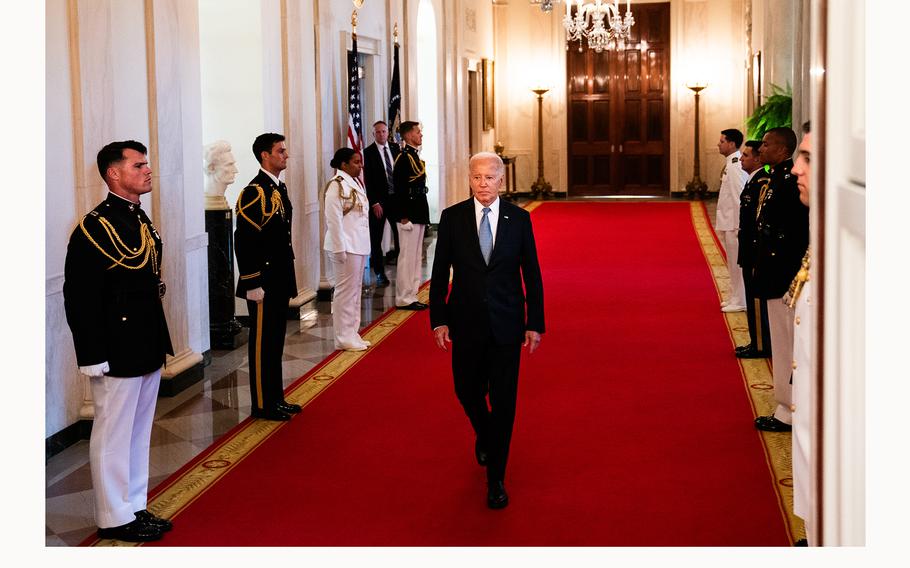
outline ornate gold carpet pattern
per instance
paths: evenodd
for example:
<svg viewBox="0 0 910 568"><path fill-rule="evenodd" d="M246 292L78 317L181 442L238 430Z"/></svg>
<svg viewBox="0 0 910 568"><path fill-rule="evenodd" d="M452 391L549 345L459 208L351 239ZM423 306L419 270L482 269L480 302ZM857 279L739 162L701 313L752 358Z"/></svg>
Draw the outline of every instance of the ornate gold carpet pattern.
<svg viewBox="0 0 910 568"><path fill-rule="evenodd" d="M793 485L791 459L792 445L791 433L762 432L756 429L756 434L761 437L765 451L769 468L779 500L782 511L793 541L805 538L804 522L793 513ZM703 202L693 201L691 205L692 222L706 260L711 270L718 292L719 300L728 298L730 294L730 281L725 259L715 237ZM772 414L776 404L773 395L773 381L769 359L739 359L745 389L751 403L755 416ZM745 345L750 342L746 312L724 313L733 345Z"/></svg>

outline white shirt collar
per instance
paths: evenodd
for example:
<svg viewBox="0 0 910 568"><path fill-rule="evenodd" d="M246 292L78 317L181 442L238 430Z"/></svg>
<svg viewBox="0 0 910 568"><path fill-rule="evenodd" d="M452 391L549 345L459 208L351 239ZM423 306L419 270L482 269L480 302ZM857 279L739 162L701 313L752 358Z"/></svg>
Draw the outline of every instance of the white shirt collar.
<svg viewBox="0 0 910 568"><path fill-rule="evenodd" d="M264 168L260 167L260 170L266 174L270 178L275 182L275 185L280 187L280 182L278 178L271 173L264 169Z"/></svg>
<svg viewBox="0 0 910 568"><path fill-rule="evenodd" d="M354 178L344 171L340 169L336 169L336 174L346 181L350 185L355 188L360 187L359 181Z"/></svg>
<svg viewBox="0 0 910 568"><path fill-rule="evenodd" d="M493 203L488 206L491 210L490 215L495 215L498 219L498 214L500 202L498 195ZM478 201L476 197L473 197L475 212L478 215L482 215L482 210L485 206Z"/></svg>
<svg viewBox="0 0 910 568"><path fill-rule="evenodd" d="M141 206L141 202L132 202L132 201L121 196L109 190L109 194L122 200L131 205L136 206Z"/></svg>
<svg viewBox="0 0 910 568"><path fill-rule="evenodd" d="M749 178L748 181L752 181L756 176L758 173L762 171L763 167L760 167L751 173Z"/></svg>

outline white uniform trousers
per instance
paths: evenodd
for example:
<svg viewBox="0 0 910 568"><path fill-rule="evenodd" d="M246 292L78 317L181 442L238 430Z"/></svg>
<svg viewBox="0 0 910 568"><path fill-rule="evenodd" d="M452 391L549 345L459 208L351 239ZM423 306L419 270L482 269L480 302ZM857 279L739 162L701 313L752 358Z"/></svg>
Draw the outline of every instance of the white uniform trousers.
<svg viewBox="0 0 910 568"><path fill-rule="evenodd" d="M726 253L728 271L730 279L730 296L728 300L728 306L746 307L746 300L744 284L741 267L737 264L738 258L738 230L723 230L718 232Z"/></svg>
<svg viewBox="0 0 910 568"><path fill-rule="evenodd" d="M777 403L773 416L782 422L792 424L791 406L792 402L792 385L790 381L792 372L793 358L793 339L794 311L784 303L782 299L768 299L767 303L772 353L772 368L774 384L774 397Z"/></svg>
<svg viewBox="0 0 910 568"><path fill-rule="evenodd" d="M413 224L413 229L409 231L402 229L402 224L398 222L399 240L399 254L397 262L396 283L396 306L406 306L418 300L418 291L421 283L422 269L422 252L425 224Z"/></svg>
<svg viewBox="0 0 910 568"><path fill-rule="evenodd" d="M814 314L810 305L812 294L812 282L808 281L804 285L794 310L794 361L797 367L793 372L793 400L792 461L794 513L804 520L808 544L811 546L817 542L817 538L813 531L816 522L813 501L813 486L811 462L813 458L813 448L815 429L812 419L812 407L811 396L815 389L813 372L814 336Z"/></svg>
<svg viewBox="0 0 910 568"><path fill-rule="evenodd" d="M363 345L363 340L358 333L361 320L361 293L364 269L368 255L363 255L347 252L345 262L339 262L330 254L335 276L334 290L332 304L332 314L335 348L343 348L359 347Z"/></svg>
<svg viewBox="0 0 910 568"><path fill-rule="evenodd" d="M142 376L127 378L102 376L90 378L95 413L90 440L90 463L94 497L96 525L100 528L116 527L134 521L134 512L147 508L150 436L153 423L161 373L160 369Z"/></svg>

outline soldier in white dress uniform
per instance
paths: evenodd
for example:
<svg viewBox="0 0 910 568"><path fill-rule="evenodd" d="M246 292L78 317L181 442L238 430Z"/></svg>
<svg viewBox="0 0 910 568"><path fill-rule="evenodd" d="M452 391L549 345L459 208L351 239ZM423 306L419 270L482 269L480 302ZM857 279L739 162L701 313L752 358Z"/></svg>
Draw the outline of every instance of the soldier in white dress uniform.
<svg viewBox="0 0 910 568"><path fill-rule="evenodd" d="M815 304L813 296L810 267L811 247L803 258L802 265L785 298L795 310L794 327L792 410L792 464L794 484L794 513L803 519L806 526L807 544L812 544L815 540L812 530L815 526L813 478L811 468L815 430L812 419L812 393L815 381L813 359L815 351ZM797 177L800 201L808 207L810 203L810 176L811 138L808 122L803 128L805 133L798 149L798 154L791 172Z"/></svg>
<svg viewBox="0 0 910 568"><path fill-rule="evenodd" d="M722 173L715 220L715 230L726 252L728 270L730 277L730 296L722 305L722 312L738 312L746 310L746 299L742 271L737 261L739 245L738 240L740 205L740 196L749 176L741 167L739 162L741 155L739 149L744 139L742 132L736 129L727 129L722 131L717 145L720 153L727 159Z"/></svg>
<svg viewBox="0 0 910 568"><path fill-rule="evenodd" d="M330 164L336 171L336 176L331 179L325 189L325 221L326 229L324 245L334 269L335 283L332 308L335 348L353 351L363 351L371 344L359 335L361 316L361 291L364 268L371 251L367 195L360 181L363 157L351 148L342 148L337 150Z"/></svg>

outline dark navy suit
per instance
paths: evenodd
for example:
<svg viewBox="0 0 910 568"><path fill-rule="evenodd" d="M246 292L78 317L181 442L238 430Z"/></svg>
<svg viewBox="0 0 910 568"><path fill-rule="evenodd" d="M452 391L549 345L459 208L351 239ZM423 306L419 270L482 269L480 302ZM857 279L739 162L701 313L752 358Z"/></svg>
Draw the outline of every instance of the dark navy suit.
<svg viewBox="0 0 910 568"><path fill-rule="evenodd" d="M489 460L487 471L488 481L503 481L515 414L520 353L526 329L544 333L543 287L529 212L516 205L500 200L497 228L489 265L485 262L480 248L473 199L471 198L443 210L439 224L430 290L430 316L432 328L447 325L452 343L452 362L455 391L480 441L488 450ZM451 292L449 288L449 268L453 270ZM487 392L491 396L489 409L486 400Z"/></svg>

